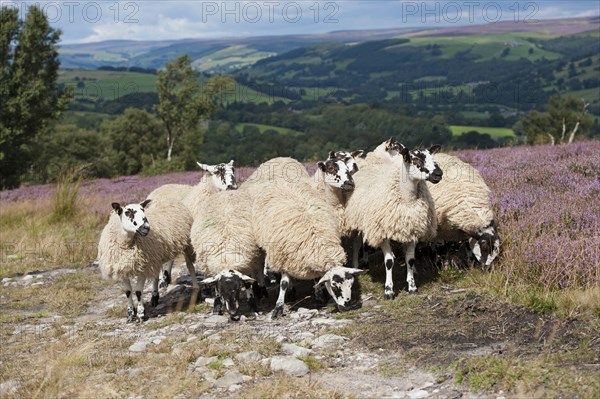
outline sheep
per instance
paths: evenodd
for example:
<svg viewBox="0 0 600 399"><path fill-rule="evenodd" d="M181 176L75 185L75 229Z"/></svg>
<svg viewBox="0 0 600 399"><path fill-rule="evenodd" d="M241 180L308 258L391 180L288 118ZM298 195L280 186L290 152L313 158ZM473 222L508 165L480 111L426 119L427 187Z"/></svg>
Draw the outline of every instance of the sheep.
<svg viewBox="0 0 600 399"><path fill-rule="evenodd" d="M98 245L98 256L100 268L103 278L120 280L128 302L127 321L142 321L145 317L145 310L142 299L142 293L146 279L156 277L160 271L162 264L183 252L188 268L193 269L192 259L193 254L189 238L189 233L192 223L192 218L187 208L180 203L164 201L153 201L148 199L139 204L130 204L123 207L118 203L112 203L113 212L103 230ZM137 280L134 286L138 309L134 309L131 280L135 277ZM156 284L153 288L153 302L159 298Z"/></svg>
<svg viewBox="0 0 600 399"><path fill-rule="evenodd" d="M213 276L203 280L201 284L214 284L216 288L216 295L214 304L213 313L220 314L223 300L232 320L239 320L239 293L245 287L251 309L256 312L256 303L250 285L254 283L255 279L247 275L255 276L259 286L264 287L264 276L262 270L264 256L254 238L251 221L252 201L250 195L242 190L222 192L210 197L203 208L201 214L196 215L193 222L190 235L192 244L196 254L197 263L206 276Z"/></svg>
<svg viewBox="0 0 600 399"><path fill-rule="evenodd" d="M436 236L437 224L433 201L425 182L426 180L435 184L441 180L443 173L432 156L439 151L440 147L435 145L426 150L410 150L392 140L384 143L388 157L393 160L392 167L375 163L363 162L355 176L357 187L347 203L345 217L349 227L362 233L365 241L372 246L381 248L384 253L386 272L386 280L384 294L384 299L394 299L392 273L394 255L391 246L392 240L402 243L404 247L407 270L408 293L417 293L417 288L414 280L416 243L423 240L427 241ZM401 157L393 157L396 151Z"/></svg>
<svg viewBox="0 0 600 399"><path fill-rule="evenodd" d="M500 241L496 229L495 217L489 199L490 190L477 170L467 163L454 156L442 153L436 154L436 160L447 176L437 185L427 184L435 204L435 208L438 224L437 238L444 241L457 242L467 239L471 251L475 257L482 265L489 266L499 253Z"/></svg>
<svg viewBox="0 0 600 399"><path fill-rule="evenodd" d="M340 310L347 310L354 306L351 296L351 289L355 275L363 273L362 270L342 267L346 260L346 255L341 245L341 219L332 204L339 200L339 193L329 189L329 186L342 190L353 190L354 183L349 170L343 160L329 159L317 164L318 168L314 179L304 178L293 184L282 179L277 179L260 183L252 187L254 193L253 197L252 216L255 236L258 244L265 252L268 263L272 270L282 274L279 294L272 318L282 315L285 295L290 283L290 277L307 280L320 278L314 288L324 286L334 299Z"/></svg>
<svg viewBox="0 0 600 399"><path fill-rule="evenodd" d="M207 197L215 193L226 190L233 190L237 189L237 182L235 176L235 170L233 166L234 161L232 159L228 164L223 163L215 165L210 165L197 163L201 170L207 173L199 183L193 186L178 184L168 184L161 186L150 193L147 197L149 199L160 199L176 201L180 201L187 206L193 217L199 212ZM172 258L160 274L160 280L155 282L159 287L164 288L171 282L171 272L174 261ZM192 281L192 285L195 290L199 288L194 270L188 268Z"/></svg>
<svg viewBox="0 0 600 399"><path fill-rule="evenodd" d="M256 187L259 183L282 179L292 183L301 181L302 179L309 178L309 174L303 164L293 158L287 157L277 157L264 162L247 178L242 186L246 189L250 187Z"/></svg>

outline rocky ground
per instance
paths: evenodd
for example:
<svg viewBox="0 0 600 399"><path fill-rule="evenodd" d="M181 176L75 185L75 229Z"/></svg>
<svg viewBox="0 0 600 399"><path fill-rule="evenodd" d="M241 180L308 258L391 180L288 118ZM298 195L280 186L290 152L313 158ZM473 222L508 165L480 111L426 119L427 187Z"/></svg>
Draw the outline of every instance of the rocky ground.
<svg viewBox="0 0 600 399"><path fill-rule="evenodd" d="M276 287L271 287L269 300L262 302L259 314L247 312L238 323L224 316L212 315L210 303L189 304L191 289L185 276L162 292L159 307L149 310L149 319L142 323L126 323L124 298L118 285L103 283L82 310L74 314L51 310L63 309L46 298L36 304L35 294L48 295L41 287L52 288L60 278L95 281L100 278L97 269L91 266L80 270L64 269L3 279L0 306L3 315L0 390L1 397L113 397L150 398L159 397L196 398L283 397L452 399L463 398L546 397L551 386L536 381L523 383L527 372L502 363L548 354L580 350L583 341L588 351L600 347L598 331L587 326L567 326L562 322L503 304L497 305L464 289L440 285L423 290L419 296L401 295L392 302L378 300L378 292L369 292L369 281L363 282L363 308L344 314L336 313L332 307L319 308L309 297L310 287L299 286L296 300L289 303L282 318L271 321L270 314L276 295ZM569 364L593 375L600 370L597 354ZM486 362L499 361L497 375L480 375L470 359L482 359ZM595 390L573 392L572 397L591 397ZM523 378L509 376L516 370L523 373ZM470 377L477 377L482 380L476 385ZM30 293L18 298L20 292Z"/></svg>

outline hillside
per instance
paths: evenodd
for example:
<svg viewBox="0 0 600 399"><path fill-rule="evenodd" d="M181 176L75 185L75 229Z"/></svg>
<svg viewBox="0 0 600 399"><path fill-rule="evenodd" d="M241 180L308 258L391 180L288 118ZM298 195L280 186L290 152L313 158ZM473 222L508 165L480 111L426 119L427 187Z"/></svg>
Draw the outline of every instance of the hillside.
<svg viewBox="0 0 600 399"><path fill-rule="evenodd" d="M546 20L529 23L497 22L484 25L472 25L467 27L430 29L418 28L409 28L335 31L324 34L240 37L217 39L189 39L162 41L144 41L116 40L93 43L63 45L60 50L60 57L63 68L84 69L94 69L102 65L119 66L134 66L148 68L161 68L167 62L186 52L195 60L195 65L199 70L215 72L231 71L250 65L259 60L301 47L327 42L334 43L353 43L394 38L401 36L450 36L461 35L502 34L518 32L538 33L548 35L572 34L597 30L598 20L590 18L574 18L572 19Z"/></svg>
<svg viewBox="0 0 600 399"><path fill-rule="evenodd" d="M252 66L241 70L236 74L246 81L268 81L318 94L319 99L353 103L370 102L397 104L414 104L436 108L459 107L462 112L488 106L503 106L505 112L527 111L545 104L549 96L557 92L582 96L592 103L592 112L600 116L600 99L597 91L579 92L583 90L595 89L600 86L600 62L597 43L600 39L598 32L561 36L556 36L546 33L503 33L466 35L455 30L450 36L404 36L398 38L352 44L323 44L300 48L259 61Z"/></svg>
<svg viewBox="0 0 600 399"><path fill-rule="evenodd" d="M59 51L62 68L91 69L106 65L115 66L134 66L148 68L162 68L167 62L186 52L195 62L195 66L202 71L220 72L233 70L250 64L261 59L300 47L323 42L335 42L348 43L360 41L385 39L414 31L414 29L399 28L399 29L343 31L332 32L327 34L286 35L276 36L242 37L219 39L187 39L171 41L110 41L95 43L75 44L63 45Z"/></svg>

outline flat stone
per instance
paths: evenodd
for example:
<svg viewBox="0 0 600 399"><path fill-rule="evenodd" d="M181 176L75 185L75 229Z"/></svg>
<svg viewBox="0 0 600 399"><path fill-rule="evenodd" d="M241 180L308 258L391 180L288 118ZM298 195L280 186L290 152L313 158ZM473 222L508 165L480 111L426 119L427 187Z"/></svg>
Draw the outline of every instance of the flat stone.
<svg viewBox="0 0 600 399"><path fill-rule="evenodd" d="M255 351L248 351L250 352L245 352L236 354L235 356L235 360L242 364L256 362L260 361L262 357L259 352Z"/></svg>
<svg viewBox="0 0 600 399"><path fill-rule="evenodd" d="M194 365L196 367L200 367L205 366L211 363L218 361L218 357L214 356L212 357L198 357L195 362Z"/></svg>
<svg viewBox="0 0 600 399"><path fill-rule="evenodd" d="M232 385L244 383L244 375L238 371L227 371L224 375L215 382L216 385L221 388L228 388Z"/></svg>
<svg viewBox="0 0 600 399"><path fill-rule="evenodd" d="M230 386L229 385L228 391L231 392L235 392L239 390L240 388L241 390L241 385L239 384L234 384Z"/></svg>
<svg viewBox="0 0 600 399"><path fill-rule="evenodd" d="M17 381L13 380L9 380L2 383L0 383L0 396L2 397L5 395L11 394L17 391L21 384Z"/></svg>
<svg viewBox="0 0 600 399"><path fill-rule="evenodd" d="M170 285L167 289L167 293L170 294L177 293L181 292L185 290L185 287L182 285Z"/></svg>
<svg viewBox="0 0 600 399"><path fill-rule="evenodd" d="M148 342L144 341L140 341L136 342L129 347L129 351L136 352L143 352L145 351L148 344Z"/></svg>
<svg viewBox="0 0 600 399"><path fill-rule="evenodd" d="M221 340L221 335L217 333L216 333L207 337L207 340L213 341L217 341Z"/></svg>
<svg viewBox="0 0 600 399"><path fill-rule="evenodd" d="M412 399L422 399L427 397L430 395L429 392L426 391L421 389L417 389L407 392L407 395Z"/></svg>
<svg viewBox="0 0 600 399"><path fill-rule="evenodd" d="M4 278L0 281L2 281L2 283L6 283L12 281L12 278Z"/></svg>
<svg viewBox="0 0 600 399"><path fill-rule="evenodd" d="M229 358L227 358L223 360L222 363L224 367L230 367L234 366L234 362L233 359Z"/></svg>
<svg viewBox="0 0 600 399"><path fill-rule="evenodd" d="M282 372L285 374L290 376L301 377L308 374L309 370L308 366L303 362L295 357L291 356L274 356L271 360L270 365L272 372Z"/></svg>
<svg viewBox="0 0 600 399"><path fill-rule="evenodd" d="M346 340L344 337L338 335L332 334L325 334L317 338L312 341L311 344L313 348L328 348L333 347L344 344Z"/></svg>
<svg viewBox="0 0 600 399"><path fill-rule="evenodd" d="M27 275L23 277L22 280L30 280L34 278L34 276L32 275Z"/></svg>
<svg viewBox="0 0 600 399"><path fill-rule="evenodd" d="M199 338L195 335L190 335L186 340L187 343L192 342L198 339Z"/></svg>
<svg viewBox="0 0 600 399"><path fill-rule="evenodd" d="M160 336L156 336L152 341L153 344L158 345L165 339L166 339L166 336L162 336L162 335Z"/></svg>
<svg viewBox="0 0 600 399"><path fill-rule="evenodd" d="M205 327L214 328L223 327L228 323L229 319L228 317L221 315L213 315L204 320L203 324Z"/></svg>
<svg viewBox="0 0 600 399"><path fill-rule="evenodd" d="M299 346L294 344L285 343L283 344L282 345L282 350L286 353L293 356L297 357L302 356L308 356L312 351L312 350L302 347Z"/></svg>

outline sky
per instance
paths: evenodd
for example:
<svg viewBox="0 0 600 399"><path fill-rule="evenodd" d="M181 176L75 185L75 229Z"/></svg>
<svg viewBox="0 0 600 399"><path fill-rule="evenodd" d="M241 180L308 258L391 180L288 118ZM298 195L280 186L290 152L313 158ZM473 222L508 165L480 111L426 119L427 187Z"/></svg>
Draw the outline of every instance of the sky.
<svg viewBox="0 0 600 399"><path fill-rule="evenodd" d="M600 15L600 2L596 0L562 1L554 0L522 1L465 1L337 0L333 1L321 0L235 0L227 1L173 0L163 1L149 0L122 1L108 0L22 1L0 0L2 6L18 8L23 17L29 4L39 4L45 12L52 25L63 30L62 40L63 44L95 42L110 40L169 40L189 38L220 38L227 37L322 33L341 30L394 28L420 28L460 26L500 21L510 21L535 23L535 20Z"/></svg>

